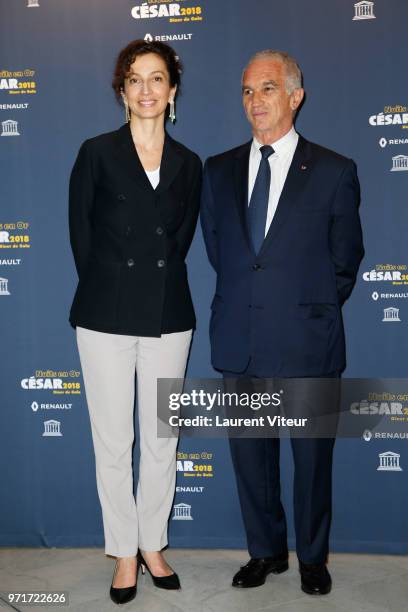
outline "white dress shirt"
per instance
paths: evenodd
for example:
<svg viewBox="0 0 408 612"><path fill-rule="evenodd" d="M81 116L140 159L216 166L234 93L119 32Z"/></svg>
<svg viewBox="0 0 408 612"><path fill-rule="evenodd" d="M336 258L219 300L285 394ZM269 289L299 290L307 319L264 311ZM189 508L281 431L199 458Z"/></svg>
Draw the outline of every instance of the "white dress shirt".
<svg viewBox="0 0 408 612"><path fill-rule="evenodd" d="M271 178L265 233L266 236L275 213L278 203L299 138L299 137L293 126L282 138L271 144L275 152L268 159L271 170ZM254 136L251 147L249 162L248 187L248 206L251 197L262 156L259 150L262 145Z"/></svg>
<svg viewBox="0 0 408 612"><path fill-rule="evenodd" d="M160 181L160 165L156 170L150 171L145 170L147 176L153 188L155 190Z"/></svg>

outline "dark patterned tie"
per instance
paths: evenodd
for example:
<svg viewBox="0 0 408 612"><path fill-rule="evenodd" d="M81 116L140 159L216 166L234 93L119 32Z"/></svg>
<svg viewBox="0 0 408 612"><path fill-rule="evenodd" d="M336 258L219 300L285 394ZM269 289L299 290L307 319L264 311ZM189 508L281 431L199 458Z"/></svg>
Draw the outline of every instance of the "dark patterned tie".
<svg viewBox="0 0 408 612"><path fill-rule="evenodd" d="M249 232L255 252L258 253L262 245L265 235L265 230L268 206L271 175L270 167L268 159L274 152L273 146L267 145L262 145L259 150L262 156L248 208L248 224Z"/></svg>

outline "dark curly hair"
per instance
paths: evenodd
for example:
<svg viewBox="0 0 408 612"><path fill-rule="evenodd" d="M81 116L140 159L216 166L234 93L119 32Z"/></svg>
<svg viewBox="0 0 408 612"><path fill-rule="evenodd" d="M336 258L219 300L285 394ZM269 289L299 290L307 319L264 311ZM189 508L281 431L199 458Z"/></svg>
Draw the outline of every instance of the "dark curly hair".
<svg viewBox="0 0 408 612"><path fill-rule="evenodd" d="M180 83L180 79L182 71L182 65L173 48L165 43L158 41L146 41L142 39L136 39L128 44L125 48L120 51L116 62L112 84L114 90L118 101L121 101L121 91L124 87L124 81L130 70L130 67L137 57L141 55L152 53L157 55L165 62L169 76L170 86L172 87L177 86L177 93L179 93Z"/></svg>

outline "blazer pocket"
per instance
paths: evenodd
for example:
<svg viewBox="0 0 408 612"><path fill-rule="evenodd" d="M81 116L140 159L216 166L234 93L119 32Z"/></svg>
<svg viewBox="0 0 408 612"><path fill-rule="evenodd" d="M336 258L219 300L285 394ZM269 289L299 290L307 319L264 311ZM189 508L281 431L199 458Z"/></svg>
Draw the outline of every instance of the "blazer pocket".
<svg viewBox="0 0 408 612"><path fill-rule="evenodd" d="M296 312L297 318L308 319L325 318L336 319L339 309L337 304L333 302L323 302L309 303L303 302L305 303L299 303Z"/></svg>
<svg viewBox="0 0 408 612"><path fill-rule="evenodd" d="M303 215L317 215L315 214L324 215L329 215L329 208L327 207L321 208L323 207L317 208L310 207L304 206L306 207L299 207L294 210L295 215L296 214Z"/></svg>

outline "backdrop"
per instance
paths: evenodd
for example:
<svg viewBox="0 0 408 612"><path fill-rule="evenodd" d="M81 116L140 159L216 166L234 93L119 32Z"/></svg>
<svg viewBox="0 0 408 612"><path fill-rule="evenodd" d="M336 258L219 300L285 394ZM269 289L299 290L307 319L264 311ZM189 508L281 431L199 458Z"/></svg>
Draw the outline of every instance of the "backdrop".
<svg viewBox="0 0 408 612"><path fill-rule="evenodd" d="M297 130L307 138L355 159L362 187L362 219L366 252L354 293L344 309L347 339L349 377L405 378L408 353L408 255L406 246L408 155L408 98L406 75L408 6L405 0L362 1L344 0L256 0L150 0L140 5L135 0L0 0L0 153L1 157L0 262L1 357L1 469L0 546L103 546L102 522L95 482L95 469L89 419L74 332L67 319L77 280L69 245L67 217L67 180L82 140L120 127L125 115L115 100L110 85L115 56L122 47L134 38L158 39L172 44L184 62L183 90L177 106L178 121L168 132L204 158L249 140L250 132L241 107L240 80L243 66L254 52L267 47L285 50L297 58L305 75L306 101L297 122ZM335 444L334 507L331 548L336 551L403 553L408 551L406 511L408 462L407 439L402 433L398 438L342 439ZM177 492L170 522L171 545L188 547L246 547L228 448L223 440L188 440L179 444ZM215 376L209 361L208 321L214 282L199 227L188 258L189 275L198 321L187 375L198 378ZM283 497L291 528L290 546L294 544L291 507L292 463L289 445L285 439L282 450ZM394 398L400 420L408 420L408 384L405 392L394 397L362 397L386 412Z"/></svg>

